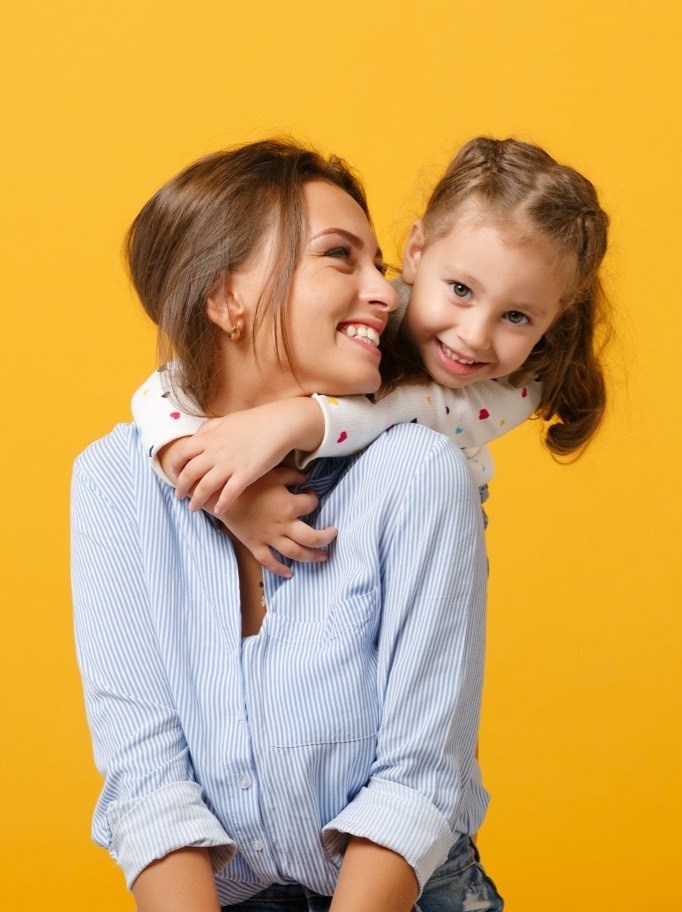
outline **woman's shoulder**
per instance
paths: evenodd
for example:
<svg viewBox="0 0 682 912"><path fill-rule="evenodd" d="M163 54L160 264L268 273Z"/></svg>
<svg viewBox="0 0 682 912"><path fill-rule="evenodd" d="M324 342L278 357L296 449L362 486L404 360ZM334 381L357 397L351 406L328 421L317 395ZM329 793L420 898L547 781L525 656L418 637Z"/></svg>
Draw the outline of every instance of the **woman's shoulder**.
<svg viewBox="0 0 682 912"><path fill-rule="evenodd" d="M74 477L88 480L104 490L113 491L130 489L138 468L144 461L138 430L133 423L125 424L121 423L115 426L110 433L90 444L76 459L74 465ZM150 475L154 474L146 468Z"/></svg>
<svg viewBox="0 0 682 912"><path fill-rule="evenodd" d="M448 488L467 489L475 487L464 454L449 438L417 422L395 425L381 435L359 455L357 465L369 474L375 475L382 480L382 485L395 487L399 490L412 481L419 483L421 478L427 478L430 488L435 478Z"/></svg>

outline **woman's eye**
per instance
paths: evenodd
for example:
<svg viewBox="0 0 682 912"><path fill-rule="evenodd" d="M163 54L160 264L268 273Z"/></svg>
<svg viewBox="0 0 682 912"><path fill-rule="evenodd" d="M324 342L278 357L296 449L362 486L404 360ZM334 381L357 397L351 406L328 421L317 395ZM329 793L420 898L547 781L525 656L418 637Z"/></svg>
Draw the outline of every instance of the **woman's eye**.
<svg viewBox="0 0 682 912"><path fill-rule="evenodd" d="M324 256L339 259L350 263L352 251L350 246L339 246L331 249L325 252Z"/></svg>
<svg viewBox="0 0 682 912"><path fill-rule="evenodd" d="M514 311L509 311L504 315L506 320L515 325L525 325L530 323L529 318L524 314L520 312Z"/></svg>
<svg viewBox="0 0 682 912"><path fill-rule="evenodd" d="M386 276L388 272L388 267L386 264L382 263L378 263L376 264L375 264L377 269L380 273L382 276L387 277Z"/></svg>
<svg viewBox="0 0 682 912"><path fill-rule="evenodd" d="M471 293L469 287L462 283L458 282L452 282L451 284L453 291L455 295L460 298L464 298L468 297Z"/></svg>

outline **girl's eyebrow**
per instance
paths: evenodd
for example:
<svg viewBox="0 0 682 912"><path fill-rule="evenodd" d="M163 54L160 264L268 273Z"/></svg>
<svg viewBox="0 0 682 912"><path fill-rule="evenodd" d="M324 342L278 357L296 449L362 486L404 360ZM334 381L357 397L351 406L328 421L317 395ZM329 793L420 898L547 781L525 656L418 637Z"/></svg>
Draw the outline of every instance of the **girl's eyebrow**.
<svg viewBox="0 0 682 912"><path fill-rule="evenodd" d="M342 228L331 227L320 232L311 238L311 242L323 237L334 234L342 236L354 246L361 249L365 246L363 242L358 236L347 230ZM383 254L380 248L378 246L374 257L383 259Z"/></svg>

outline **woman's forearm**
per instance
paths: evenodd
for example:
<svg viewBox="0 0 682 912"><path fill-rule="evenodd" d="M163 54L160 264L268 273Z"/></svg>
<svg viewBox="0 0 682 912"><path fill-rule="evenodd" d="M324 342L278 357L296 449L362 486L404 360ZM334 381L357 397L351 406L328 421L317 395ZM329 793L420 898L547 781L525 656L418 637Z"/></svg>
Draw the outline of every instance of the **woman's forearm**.
<svg viewBox="0 0 682 912"><path fill-rule="evenodd" d="M410 912L417 898L419 890L415 872L402 856L384 847L363 838L351 837L345 853L331 907L330 912L365 912L370 909L374 912Z"/></svg>
<svg viewBox="0 0 682 912"><path fill-rule="evenodd" d="M153 862L142 871L133 884L132 890L139 912L220 912L220 905L217 894L208 850L204 848L185 848L170 853L162 858Z"/></svg>

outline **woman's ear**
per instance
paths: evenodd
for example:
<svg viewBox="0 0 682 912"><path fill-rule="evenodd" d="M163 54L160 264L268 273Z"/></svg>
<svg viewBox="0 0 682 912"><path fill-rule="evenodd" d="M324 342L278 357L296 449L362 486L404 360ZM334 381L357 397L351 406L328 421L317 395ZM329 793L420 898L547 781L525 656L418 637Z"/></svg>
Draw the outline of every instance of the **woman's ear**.
<svg viewBox="0 0 682 912"><path fill-rule="evenodd" d="M403 257L402 280L409 285L413 285L416 277L417 270L423 251L425 243L423 224L421 220L417 220L411 226Z"/></svg>
<svg viewBox="0 0 682 912"><path fill-rule="evenodd" d="M239 331L238 336L243 331L245 323L245 310L240 298L233 287L230 274L226 276L221 276L214 284L208 296L206 306L206 314L212 322L229 335L235 337L235 326Z"/></svg>

